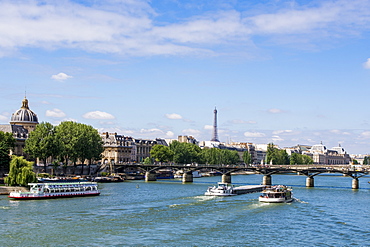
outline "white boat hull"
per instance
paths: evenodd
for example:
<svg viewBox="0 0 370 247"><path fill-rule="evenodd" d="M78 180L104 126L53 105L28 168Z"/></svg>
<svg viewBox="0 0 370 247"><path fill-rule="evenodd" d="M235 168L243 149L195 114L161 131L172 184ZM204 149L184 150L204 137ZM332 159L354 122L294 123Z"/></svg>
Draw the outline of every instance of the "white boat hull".
<svg viewBox="0 0 370 247"><path fill-rule="evenodd" d="M100 191L98 190L98 186L96 182L68 182L64 183L28 183L31 187L29 192L17 191L11 192L8 197L13 199L24 200L45 199L60 198L73 197L96 196L100 195Z"/></svg>
<svg viewBox="0 0 370 247"><path fill-rule="evenodd" d="M205 195L208 196L233 196L238 194L230 193L214 192L207 192L209 191L205 192Z"/></svg>
<svg viewBox="0 0 370 247"><path fill-rule="evenodd" d="M293 198L287 198L289 199L281 198L271 198L259 197L259 201L261 202L270 203L288 203L293 201Z"/></svg>
<svg viewBox="0 0 370 247"><path fill-rule="evenodd" d="M28 193L22 192L12 192L9 194L9 198L17 199L21 200L34 199L47 199L58 198L77 197L92 196L96 196L100 195L100 192L96 191L91 191L93 192L70 192L50 193L39 193L41 194L32 193L26 192Z"/></svg>

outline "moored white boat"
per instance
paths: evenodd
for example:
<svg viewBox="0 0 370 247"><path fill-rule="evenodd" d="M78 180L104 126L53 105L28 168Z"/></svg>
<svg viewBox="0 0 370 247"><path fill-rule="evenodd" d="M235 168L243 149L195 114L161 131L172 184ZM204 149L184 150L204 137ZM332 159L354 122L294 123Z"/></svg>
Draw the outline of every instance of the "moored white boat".
<svg viewBox="0 0 370 247"><path fill-rule="evenodd" d="M183 172L184 171L180 170L178 171L174 174L174 178L183 178ZM193 178L198 178L202 177L201 173L198 171L192 171Z"/></svg>
<svg viewBox="0 0 370 247"><path fill-rule="evenodd" d="M31 199L42 199L70 197L92 196L96 196L100 194L100 191L98 190L98 186L96 182L67 182L65 183L28 183L31 187L29 192L15 191L10 193L9 198L16 199L24 200Z"/></svg>
<svg viewBox="0 0 370 247"><path fill-rule="evenodd" d="M205 195L210 196L230 196L237 195L234 190L234 187L231 185L227 183L223 183L219 182L217 186L215 186L209 187L205 193Z"/></svg>
<svg viewBox="0 0 370 247"><path fill-rule="evenodd" d="M259 198L260 203L261 202L272 203L283 203L292 202L293 200L293 196L292 189L287 187L288 186L281 185L277 185L275 186L267 187L261 192L262 194Z"/></svg>

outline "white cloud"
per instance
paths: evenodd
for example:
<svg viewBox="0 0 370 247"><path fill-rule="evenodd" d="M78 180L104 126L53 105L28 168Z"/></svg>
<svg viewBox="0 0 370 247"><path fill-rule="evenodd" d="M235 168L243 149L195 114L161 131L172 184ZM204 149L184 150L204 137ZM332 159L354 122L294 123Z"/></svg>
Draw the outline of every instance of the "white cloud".
<svg viewBox="0 0 370 247"><path fill-rule="evenodd" d="M112 115L108 113L99 111L92 111L94 112L89 112L84 114L83 117L83 118L88 119L112 119L116 118Z"/></svg>
<svg viewBox="0 0 370 247"><path fill-rule="evenodd" d="M178 114L174 113L172 114L165 114L166 118L171 119L182 119L182 116Z"/></svg>
<svg viewBox="0 0 370 247"><path fill-rule="evenodd" d="M51 117L61 118L66 116L66 114L62 111L59 109L54 108L53 110L47 110L46 112L46 116Z"/></svg>
<svg viewBox="0 0 370 247"><path fill-rule="evenodd" d="M252 138L265 137L265 134L260 132L245 132L244 135L245 137Z"/></svg>
<svg viewBox="0 0 370 247"><path fill-rule="evenodd" d="M213 130L213 126L211 125L205 125L204 128L206 130Z"/></svg>
<svg viewBox="0 0 370 247"><path fill-rule="evenodd" d="M273 142L284 141L284 139L283 139L279 136L277 135L276 135L272 136L272 138Z"/></svg>
<svg viewBox="0 0 370 247"><path fill-rule="evenodd" d="M370 131L365 131L361 133L361 137L366 138L370 138Z"/></svg>
<svg viewBox="0 0 370 247"><path fill-rule="evenodd" d="M357 35L363 30L367 30L370 22L368 17L369 1L357 0L348 1L342 0L323 2L315 6L297 4L293 7L283 7L279 9L268 9L263 13L249 16L241 10L219 10L179 19L177 22L157 25L154 18L163 13L156 13L149 1L105 1L101 4L98 0L89 6L70 1L56 1L27 0L23 1L0 1L0 23L7 23L0 28L0 56L4 56L21 48L28 47L51 49L81 49L89 52L122 54L131 56L201 54L212 55L217 52L217 48L243 44L244 49L255 48L252 37L264 35L268 38L278 36L286 42L300 42L304 44L311 40L320 39L332 40L336 38ZM291 39L295 35L300 35L300 39Z"/></svg>
<svg viewBox="0 0 370 247"><path fill-rule="evenodd" d="M367 59L367 60L363 65L365 69L370 69L370 58Z"/></svg>
<svg viewBox="0 0 370 247"><path fill-rule="evenodd" d="M68 75L64 73L58 73L60 74L52 75L51 78L52 79L59 81L63 81L74 77Z"/></svg>
<svg viewBox="0 0 370 247"><path fill-rule="evenodd" d="M273 114L277 114L285 112L284 111L280 109L274 108L270 109L266 111Z"/></svg>
<svg viewBox="0 0 370 247"><path fill-rule="evenodd" d="M284 134L289 134L293 132L292 130L278 130L271 132L275 135Z"/></svg>
<svg viewBox="0 0 370 247"><path fill-rule="evenodd" d="M140 132L141 133L149 134L158 133L162 134L163 132L162 130L155 128L151 128L153 129L141 129Z"/></svg>
<svg viewBox="0 0 370 247"><path fill-rule="evenodd" d="M330 130L331 133L339 135L350 135L350 133L346 131L338 130Z"/></svg>
<svg viewBox="0 0 370 247"><path fill-rule="evenodd" d="M166 133L166 137L172 138L174 135L175 134L171 131L167 131Z"/></svg>
<svg viewBox="0 0 370 247"><path fill-rule="evenodd" d="M233 120L231 120L230 123L235 124L256 124L256 121L250 120L248 121L237 119Z"/></svg>

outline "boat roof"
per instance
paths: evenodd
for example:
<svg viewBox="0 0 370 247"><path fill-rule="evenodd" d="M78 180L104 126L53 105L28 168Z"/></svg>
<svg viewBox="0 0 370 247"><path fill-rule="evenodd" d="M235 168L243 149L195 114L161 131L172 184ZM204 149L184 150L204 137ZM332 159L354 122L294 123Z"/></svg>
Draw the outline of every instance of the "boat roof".
<svg viewBox="0 0 370 247"><path fill-rule="evenodd" d="M77 185L81 184L82 185L93 184L97 184L97 182L57 182L53 183L49 182L47 183L28 183L28 185Z"/></svg>

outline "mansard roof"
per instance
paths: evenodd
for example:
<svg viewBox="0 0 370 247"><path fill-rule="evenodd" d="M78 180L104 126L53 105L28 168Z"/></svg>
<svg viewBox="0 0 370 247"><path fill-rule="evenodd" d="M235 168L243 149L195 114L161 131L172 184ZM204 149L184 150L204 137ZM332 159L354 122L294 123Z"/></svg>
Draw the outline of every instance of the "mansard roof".
<svg viewBox="0 0 370 247"><path fill-rule="evenodd" d="M14 138L18 140L28 139L28 130L26 129L22 126L20 125L6 124L4 125L0 125L0 131L7 133L12 133Z"/></svg>

